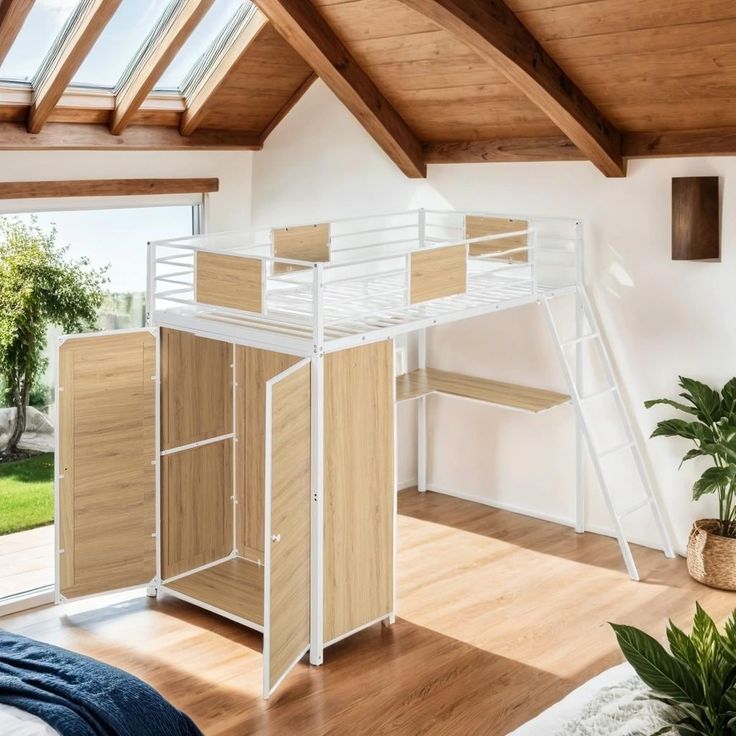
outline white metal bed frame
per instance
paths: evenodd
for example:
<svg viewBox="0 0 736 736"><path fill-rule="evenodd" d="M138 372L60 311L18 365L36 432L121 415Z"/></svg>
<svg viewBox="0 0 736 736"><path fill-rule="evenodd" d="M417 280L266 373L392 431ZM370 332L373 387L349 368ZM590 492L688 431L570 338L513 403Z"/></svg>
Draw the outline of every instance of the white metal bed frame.
<svg viewBox="0 0 736 736"><path fill-rule="evenodd" d="M330 261L318 262L278 257L273 254L272 228L156 241L149 243L147 305L149 326L183 329L210 337L312 359L312 437L323 437L324 391L324 354L417 331L417 367L426 368L426 330L430 327L534 303L541 304L567 380L576 418L576 531L585 531L584 449L586 445L613 522L614 530L630 577L638 581L638 572L622 524L623 518L646 505L652 510L666 556L674 556L666 524L656 499L617 384L613 367L583 287L583 241L581 220L417 209L409 211L330 221ZM196 254L199 250L262 261L263 311L258 313L203 304L196 302ZM466 292L417 304L410 304L410 261L412 252L464 244L468 261ZM594 397L584 393L584 344L592 340L605 368L607 387L593 394L610 393L615 397L627 443L605 451L596 446L586 402ZM317 574L323 562L323 450L321 442L312 442L312 569L310 662L321 665L326 644L323 639L321 575ZM620 513L615 510L602 457L629 448L643 488L643 499ZM470 215L526 221L527 226L519 231L467 239L464 219ZM564 341L555 322L549 301L564 294L575 298L575 339ZM417 453L419 491L426 490L427 442L426 396L418 399ZM482 255L470 255L469 246L476 241L502 240L526 235L528 245ZM522 263L510 257L522 251L529 255ZM273 264L287 264L298 269L277 271ZM158 574L155 586L162 584Z"/></svg>

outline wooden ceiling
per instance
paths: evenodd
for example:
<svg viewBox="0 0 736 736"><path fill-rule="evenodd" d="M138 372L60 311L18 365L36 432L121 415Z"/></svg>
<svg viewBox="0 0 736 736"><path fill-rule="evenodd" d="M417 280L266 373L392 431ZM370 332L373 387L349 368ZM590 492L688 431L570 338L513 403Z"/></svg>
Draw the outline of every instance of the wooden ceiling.
<svg viewBox="0 0 736 736"><path fill-rule="evenodd" d="M186 22L169 34L155 62L147 59L129 84L133 86L99 108L75 106L66 85L120 0L98 0L91 5L89 22L68 49L65 63L57 66L29 101L0 104L0 150L21 147L194 147L258 148L317 75L321 78L408 176L425 176L426 163L471 161L590 160L607 176L625 175L625 158L638 156L736 154L736 3L732 0L360 0L255 0L261 10L217 63L201 87L178 107L158 105L150 92L161 69L191 31L213 0L189 0ZM0 60L30 5L29 0L0 0Z"/></svg>

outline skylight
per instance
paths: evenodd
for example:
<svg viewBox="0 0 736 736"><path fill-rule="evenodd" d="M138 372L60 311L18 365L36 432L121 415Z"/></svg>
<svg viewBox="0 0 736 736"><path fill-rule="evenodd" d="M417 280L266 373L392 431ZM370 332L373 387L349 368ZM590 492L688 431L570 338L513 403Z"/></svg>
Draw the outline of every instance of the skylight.
<svg viewBox="0 0 736 736"><path fill-rule="evenodd" d="M124 0L121 4L78 70L72 80L72 84L114 89L140 48L146 40L160 18L165 8L170 4L170 0Z"/></svg>
<svg viewBox="0 0 736 736"><path fill-rule="evenodd" d="M181 91L188 76L202 58L213 45L236 14L244 7L250 8L252 4L248 1L238 0L214 0L213 5L177 54L156 85L156 89L164 89Z"/></svg>
<svg viewBox="0 0 736 736"><path fill-rule="evenodd" d="M0 78L14 81L31 82L58 35L78 4L78 0L36 0L31 9L16 39L0 67Z"/></svg>

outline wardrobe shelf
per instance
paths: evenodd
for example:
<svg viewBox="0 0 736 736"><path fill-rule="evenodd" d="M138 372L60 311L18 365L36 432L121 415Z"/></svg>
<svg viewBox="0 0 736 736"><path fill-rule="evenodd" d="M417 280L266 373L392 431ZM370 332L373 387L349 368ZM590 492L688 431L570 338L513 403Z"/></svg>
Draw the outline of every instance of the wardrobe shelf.
<svg viewBox="0 0 736 736"><path fill-rule="evenodd" d="M216 565L164 584L165 588L174 590L261 626L263 625L264 568L250 561L240 558L233 558Z"/></svg>
<svg viewBox="0 0 736 736"><path fill-rule="evenodd" d="M415 370L396 378L396 402L414 399L433 393L442 393L533 413L538 413L571 401L568 395L547 390L513 384L429 368Z"/></svg>

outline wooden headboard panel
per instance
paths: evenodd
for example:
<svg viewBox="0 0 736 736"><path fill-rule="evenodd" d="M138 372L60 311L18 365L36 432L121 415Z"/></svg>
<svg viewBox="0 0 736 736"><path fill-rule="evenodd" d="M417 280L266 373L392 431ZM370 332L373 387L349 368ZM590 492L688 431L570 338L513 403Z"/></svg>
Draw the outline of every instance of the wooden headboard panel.
<svg viewBox="0 0 736 736"><path fill-rule="evenodd" d="M528 229L528 222L523 220L467 215L465 219L465 237L469 239ZM523 234L485 242L481 241L469 244L469 255L474 256L489 254L527 246L528 242L528 234ZM507 255L509 260L525 262L529 260L527 250Z"/></svg>
<svg viewBox="0 0 736 736"><path fill-rule="evenodd" d="M330 227L328 223L276 229L272 231L272 250L275 257L302 259L311 261L326 262L330 261ZM273 273L283 273L304 268L295 264L273 263Z"/></svg>

